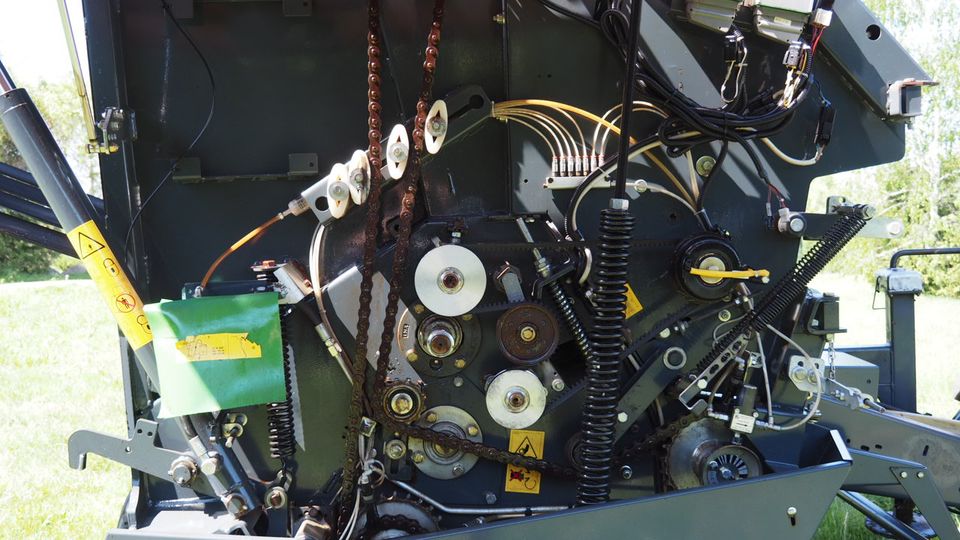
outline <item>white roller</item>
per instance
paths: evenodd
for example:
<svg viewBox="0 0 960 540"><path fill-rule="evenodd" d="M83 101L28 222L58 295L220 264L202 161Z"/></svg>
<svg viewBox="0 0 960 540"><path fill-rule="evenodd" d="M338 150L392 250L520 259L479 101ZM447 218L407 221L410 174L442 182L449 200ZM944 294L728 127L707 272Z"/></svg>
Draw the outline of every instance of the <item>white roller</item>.
<svg viewBox="0 0 960 540"><path fill-rule="evenodd" d="M481 300L486 289L487 277L483 264L475 254L466 248L450 244L431 249L420 261L415 271L415 288L420 301L428 310L440 315L453 317L462 315L473 309Z"/></svg>
<svg viewBox="0 0 960 540"><path fill-rule="evenodd" d="M499 373L493 380L487 389L485 397L486 405L491 418L500 426L510 429L523 429L533 424L540 419L546 407L547 391L537 376L529 371L521 370L510 370Z"/></svg>
<svg viewBox="0 0 960 540"><path fill-rule="evenodd" d="M348 179L350 190L351 198L355 204L360 205L365 202L369 193L370 165L366 152L357 149L353 154L350 161L347 166L349 170Z"/></svg>
<svg viewBox="0 0 960 540"><path fill-rule="evenodd" d="M430 154L437 154L444 142L448 129L449 122L447 106L443 100L438 100L433 104L426 117L426 123L424 131L424 141L426 149Z"/></svg>
<svg viewBox="0 0 960 540"><path fill-rule="evenodd" d="M406 168L410 151L409 138L405 127L401 124L398 124L393 127L387 142L385 159L389 176L393 179L396 180L401 178Z"/></svg>
<svg viewBox="0 0 960 540"><path fill-rule="evenodd" d="M335 218L340 219L347 211L351 203L350 187L347 181L349 171L346 165L337 162L332 168L328 177L327 190L327 196L330 214Z"/></svg>

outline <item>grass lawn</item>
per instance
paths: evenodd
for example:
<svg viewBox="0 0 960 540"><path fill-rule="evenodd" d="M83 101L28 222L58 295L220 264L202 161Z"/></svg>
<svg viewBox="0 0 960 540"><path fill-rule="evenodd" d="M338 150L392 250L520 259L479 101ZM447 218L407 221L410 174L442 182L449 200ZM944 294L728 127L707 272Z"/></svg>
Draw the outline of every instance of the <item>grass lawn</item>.
<svg viewBox="0 0 960 540"><path fill-rule="evenodd" d="M0 538L103 538L105 531L116 523L129 483L130 473L121 466L90 455L86 472L68 468L65 442L74 429L87 428L118 435L126 434L116 329L90 281L80 280L0 285L0 363L4 374L0 379L0 475ZM950 417L958 407L952 398L957 380L951 357L947 354L960 338L960 328L950 322L960 314L960 300L921 297L918 303L919 396L921 411ZM815 282L816 288L841 295L841 318L851 331L837 339L841 345L885 341L884 312L871 310L873 284L835 275L824 275ZM862 528L863 517L840 502L835 502L817 537L824 539L854 539L875 538Z"/></svg>

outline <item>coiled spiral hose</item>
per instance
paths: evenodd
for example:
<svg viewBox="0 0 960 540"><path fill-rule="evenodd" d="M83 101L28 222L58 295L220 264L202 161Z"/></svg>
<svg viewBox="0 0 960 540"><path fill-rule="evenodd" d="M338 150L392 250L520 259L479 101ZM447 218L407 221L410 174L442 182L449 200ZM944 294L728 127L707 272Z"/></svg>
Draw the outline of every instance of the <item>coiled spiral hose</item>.
<svg viewBox="0 0 960 540"><path fill-rule="evenodd" d="M620 395L621 353L625 320L626 289L630 240L634 219L628 209L607 208L601 212L600 243L597 270L596 316L589 337L594 352L587 366L587 389L581 424L580 468L578 472L577 494L578 504L598 504L608 501L610 490L609 480L615 440L616 410Z"/></svg>

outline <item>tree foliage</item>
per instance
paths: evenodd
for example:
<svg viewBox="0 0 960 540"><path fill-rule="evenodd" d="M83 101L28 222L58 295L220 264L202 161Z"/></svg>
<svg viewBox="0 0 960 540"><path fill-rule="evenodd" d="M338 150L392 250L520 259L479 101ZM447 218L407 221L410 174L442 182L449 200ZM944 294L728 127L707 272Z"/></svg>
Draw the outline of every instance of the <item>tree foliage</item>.
<svg viewBox="0 0 960 540"><path fill-rule="evenodd" d="M875 203L882 214L903 219L907 231L902 238L892 241L856 239L827 270L872 276L877 269L887 266L890 255L901 248L960 246L960 157L957 152L960 141L960 110L958 106L960 71L956 60L960 55L960 2L949 0L904 3L897 0L867 0L868 5L939 85L924 91L924 115L913 122L908 133L906 157L900 162L828 178L818 182L811 194L810 211L820 211L826 195L841 194L855 201ZM960 297L960 265L954 257L927 257L904 260L905 265L923 272L927 292ZM842 151L843 141L836 141L835 151Z"/></svg>
<svg viewBox="0 0 960 540"><path fill-rule="evenodd" d="M99 193L100 189L98 164L95 156L88 155L85 150L86 138L79 101L73 86L67 82L56 83L42 82L28 89L41 113L85 189L92 193ZM60 258L59 254L0 233L0 279L14 278L20 274L35 274L47 272ZM24 169L26 166L6 131L0 125L0 161Z"/></svg>

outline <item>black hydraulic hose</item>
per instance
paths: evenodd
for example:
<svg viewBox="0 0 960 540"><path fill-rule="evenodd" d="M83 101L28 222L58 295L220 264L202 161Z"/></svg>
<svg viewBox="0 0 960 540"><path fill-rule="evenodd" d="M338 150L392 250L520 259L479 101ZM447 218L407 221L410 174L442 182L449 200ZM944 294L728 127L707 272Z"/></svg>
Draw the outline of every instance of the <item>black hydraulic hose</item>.
<svg viewBox="0 0 960 540"><path fill-rule="evenodd" d="M69 256L75 256L75 252L65 235L61 232L32 223L0 212L0 232L4 233L17 238Z"/></svg>
<svg viewBox="0 0 960 540"><path fill-rule="evenodd" d="M626 72L623 84L623 96L620 120L619 155L614 197L618 199L626 199L626 187L627 167L629 160L628 152L631 130L631 120L632 116L635 81L637 73L637 59L639 44L640 28L641 0L633 0L631 11L629 53L630 57L626 63Z"/></svg>
<svg viewBox="0 0 960 540"><path fill-rule="evenodd" d="M42 223L59 229L60 224L53 212L50 208L22 198L18 197L6 192L1 186L0 189L0 208L5 208L37 220Z"/></svg>
<svg viewBox="0 0 960 540"><path fill-rule="evenodd" d="M39 188L37 182L29 172L23 170L4 163L0 163L0 180L8 180L15 181L30 188L34 188L30 193L35 194L28 198L49 207ZM92 195L88 195L91 204L97 212L102 216L105 212L105 205L102 199ZM39 199L34 199L34 197L39 197Z"/></svg>

